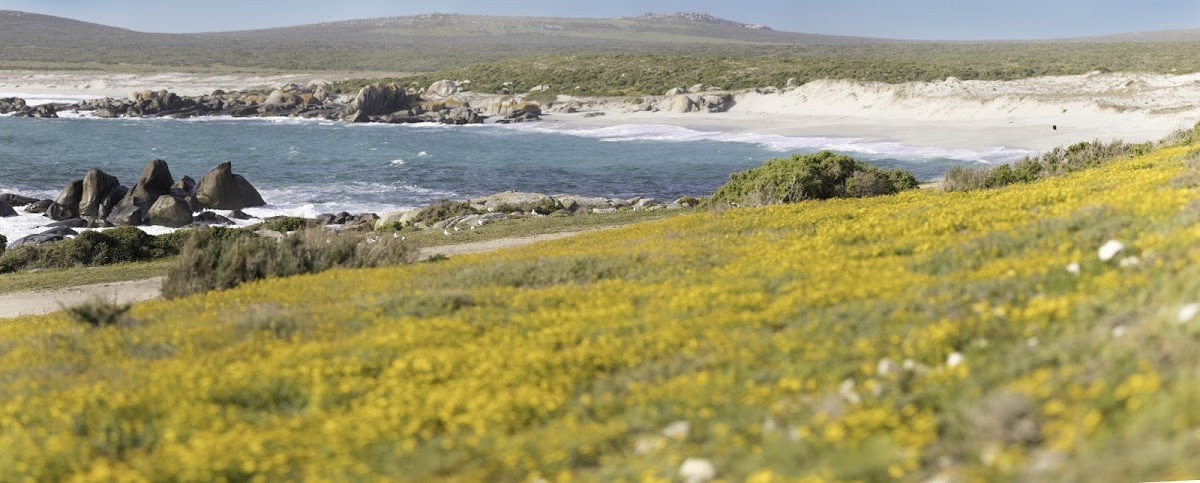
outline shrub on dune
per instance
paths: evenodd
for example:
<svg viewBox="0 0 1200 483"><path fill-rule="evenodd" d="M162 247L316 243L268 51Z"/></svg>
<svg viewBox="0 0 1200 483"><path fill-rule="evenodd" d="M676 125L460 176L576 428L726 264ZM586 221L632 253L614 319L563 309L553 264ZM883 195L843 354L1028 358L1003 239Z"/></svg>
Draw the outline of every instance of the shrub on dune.
<svg viewBox="0 0 1200 483"><path fill-rule="evenodd" d="M754 206L790 203L806 200L874 196L892 194L917 187L918 183L912 174L901 170L884 170L856 160L850 157L824 151L808 155L794 155L790 158L774 159L757 168L730 175L730 181L717 190L709 201L712 206Z"/></svg>

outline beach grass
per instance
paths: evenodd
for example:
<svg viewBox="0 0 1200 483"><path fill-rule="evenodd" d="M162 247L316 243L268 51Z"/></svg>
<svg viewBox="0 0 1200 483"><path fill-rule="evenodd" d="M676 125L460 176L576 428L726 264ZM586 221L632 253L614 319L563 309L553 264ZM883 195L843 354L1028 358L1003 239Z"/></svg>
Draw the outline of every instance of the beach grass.
<svg viewBox="0 0 1200 483"><path fill-rule="evenodd" d="M0 294L22 292L51 290L88 285L149 279L165 275L174 262L172 258L151 261L128 263L91 267L43 269L0 274Z"/></svg>
<svg viewBox="0 0 1200 483"><path fill-rule="evenodd" d="M0 321L0 466L18 480L107 480L130 474L150 480L622 480L673 481L710 467L721 479L753 481L1047 481L1180 479L1200 471L1194 452L1200 390L1193 373L1200 362L1200 194L1194 186L1196 152L1185 144L1030 183L968 192L913 190L881 197L816 201L748 209L703 210L508 251L393 267L347 270L257 282L232 290L116 308L97 307L87 313L116 314L97 325L59 314Z"/></svg>

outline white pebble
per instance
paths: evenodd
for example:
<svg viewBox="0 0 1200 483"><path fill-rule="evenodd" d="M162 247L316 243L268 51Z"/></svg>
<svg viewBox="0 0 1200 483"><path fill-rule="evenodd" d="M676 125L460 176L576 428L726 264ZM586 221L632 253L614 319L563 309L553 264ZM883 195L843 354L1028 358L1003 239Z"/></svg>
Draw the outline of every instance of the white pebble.
<svg viewBox="0 0 1200 483"><path fill-rule="evenodd" d="M1080 275L1082 270L1080 264L1076 262L1072 262L1066 266L1066 271L1073 275Z"/></svg>
<svg viewBox="0 0 1200 483"><path fill-rule="evenodd" d="M682 464L679 469L679 476L685 483L704 483L713 480L716 476L716 468L709 460L702 458L688 458Z"/></svg>
<svg viewBox="0 0 1200 483"><path fill-rule="evenodd" d="M690 422L686 421L676 421L664 428L660 433L665 437L678 440L682 440L687 438L690 432Z"/></svg>
<svg viewBox="0 0 1200 483"><path fill-rule="evenodd" d="M888 376L891 372L895 370L896 364L889 358L882 358L877 364L876 370L877 374L883 377Z"/></svg>
<svg viewBox="0 0 1200 483"><path fill-rule="evenodd" d="M1135 256L1131 256L1123 258L1119 261L1119 266L1122 268L1130 268L1138 266L1141 262L1139 258Z"/></svg>
<svg viewBox="0 0 1200 483"><path fill-rule="evenodd" d="M955 368L963 363L965 359L961 353L957 352L953 352L948 356L947 361L947 366L951 368Z"/></svg>
<svg viewBox="0 0 1200 483"><path fill-rule="evenodd" d="M1179 323L1187 323L1194 319L1198 315L1200 315L1200 303L1193 303L1181 307L1177 314L1177 319Z"/></svg>
<svg viewBox="0 0 1200 483"><path fill-rule="evenodd" d="M1125 249L1125 245L1119 241L1115 240L1110 240L1100 247L1098 251L1099 259L1104 262L1107 262L1111 260L1118 254Z"/></svg>
<svg viewBox="0 0 1200 483"><path fill-rule="evenodd" d="M1124 336L1126 332L1126 328L1123 326L1117 326L1112 329L1112 334L1114 338L1120 338Z"/></svg>

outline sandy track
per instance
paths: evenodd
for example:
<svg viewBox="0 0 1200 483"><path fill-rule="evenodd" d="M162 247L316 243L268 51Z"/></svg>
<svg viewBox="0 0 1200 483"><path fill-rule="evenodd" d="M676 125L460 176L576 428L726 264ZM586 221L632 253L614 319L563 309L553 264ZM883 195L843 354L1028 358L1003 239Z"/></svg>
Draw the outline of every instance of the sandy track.
<svg viewBox="0 0 1200 483"><path fill-rule="evenodd" d="M114 303L134 303L161 297L162 276L150 279L90 285L53 290L0 294L0 319L20 316L52 313L67 307L87 302L97 298ZM508 238L461 244L422 248L419 253L419 258L424 261L437 255L457 256L495 251L529 245L535 243L566 238L583 233L601 230L605 228Z"/></svg>
<svg viewBox="0 0 1200 483"><path fill-rule="evenodd" d="M44 291L11 293L0 295L0 318L51 313L67 307L87 302L97 298L114 303L132 303L159 298L163 276L150 279L89 285Z"/></svg>

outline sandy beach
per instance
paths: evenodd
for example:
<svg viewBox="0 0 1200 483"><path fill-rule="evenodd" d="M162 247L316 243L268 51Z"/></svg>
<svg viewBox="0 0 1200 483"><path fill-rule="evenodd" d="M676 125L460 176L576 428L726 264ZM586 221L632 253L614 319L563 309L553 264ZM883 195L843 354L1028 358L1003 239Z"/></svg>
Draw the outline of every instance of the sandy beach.
<svg viewBox="0 0 1200 483"><path fill-rule="evenodd" d="M1178 129L1189 128L1200 121L1200 74L1180 75L1098 72L1084 75L1033 78L1014 81L963 81L953 78L941 81L888 84L871 82L822 80L787 89L763 89L730 93L735 104L725 113L634 112L634 100L611 98L565 98L582 106L579 113L554 113L544 117L550 126L597 128L627 125L661 125L686 127L703 131L796 137L850 138L865 141L894 142L917 147L959 148L980 151L1003 148L1040 151L1081 141L1119 139L1132 142L1156 140ZM220 75L185 73L132 74L74 72L0 71L0 96L27 95L40 98L123 97L134 91L164 88L183 95L200 95L216 90L269 89L290 83L312 84L370 73L315 73L257 75L235 74ZM465 97L489 103L497 96L469 94Z"/></svg>

